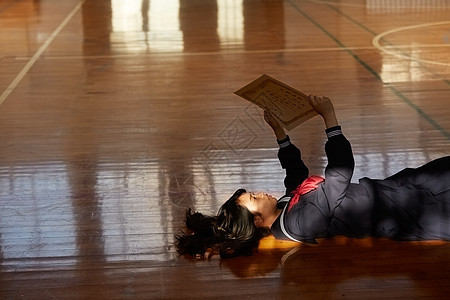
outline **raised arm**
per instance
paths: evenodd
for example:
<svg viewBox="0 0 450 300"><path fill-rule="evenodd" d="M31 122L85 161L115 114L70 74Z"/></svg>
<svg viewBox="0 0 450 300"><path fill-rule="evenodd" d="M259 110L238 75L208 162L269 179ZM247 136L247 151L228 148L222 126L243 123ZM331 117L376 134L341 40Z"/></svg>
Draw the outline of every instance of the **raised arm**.
<svg viewBox="0 0 450 300"><path fill-rule="evenodd" d="M279 123L276 118L267 111L265 111L264 116L265 120L272 129L277 139L279 146L278 157L281 164L282 168L286 170L286 176L284 180L284 184L286 188L286 195L290 195L297 187L297 186L307 178L309 173L308 169L301 159L301 152L297 147L290 142L289 136L287 136L283 128Z"/></svg>
<svg viewBox="0 0 450 300"><path fill-rule="evenodd" d="M327 155L328 163L325 170L325 180L324 187L328 196L328 201L333 202L330 207L333 207L339 203L339 201L343 199L349 186L355 165L351 146L349 142L342 133L341 128L338 123L333 106L330 99L326 97L321 97L310 95L308 98L313 107L322 117L325 123L328 140L325 146L325 150Z"/></svg>

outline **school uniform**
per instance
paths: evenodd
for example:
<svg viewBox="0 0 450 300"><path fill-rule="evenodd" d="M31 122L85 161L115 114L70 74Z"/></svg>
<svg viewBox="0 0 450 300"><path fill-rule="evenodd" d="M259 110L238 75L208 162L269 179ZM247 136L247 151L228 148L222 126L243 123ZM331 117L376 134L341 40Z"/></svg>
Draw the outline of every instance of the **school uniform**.
<svg viewBox="0 0 450 300"><path fill-rule="evenodd" d="M357 183L350 183L355 165L350 143L342 133L340 125L326 130L328 140L324 146L328 161L323 178L309 175L308 169L302 160L300 150L290 142L289 137L282 141L278 141L280 148L278 154L281 165L286 171L285 183L286 195L279 199L278 206L282 211L270 229L276 238L316 244L316 238L327 238L339 235L355 238L362 238L370 236L383 237L399 240L428 240L439 239L450 240L450 156L440 158L416 169L408 168L383 180L363 178Z"/></svg>

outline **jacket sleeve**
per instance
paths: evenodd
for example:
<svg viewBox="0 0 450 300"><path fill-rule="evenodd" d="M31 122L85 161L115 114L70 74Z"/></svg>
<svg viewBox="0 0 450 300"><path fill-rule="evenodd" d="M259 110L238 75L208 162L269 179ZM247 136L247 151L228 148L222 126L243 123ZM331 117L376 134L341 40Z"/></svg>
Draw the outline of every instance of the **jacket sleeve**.
<svg viewBox="0 0 450 300"><path fill-rule="evenodd" d="M328 161L325 171L325 181L323 185L324 192L326 196L329 207L330 205L331 212L339 205L346 195L346 193L350 184L354 169L355 164L351 146L349 142L342 133L340 126L336 126L326 130L328 141L326 142L325 149Z"/></svg>
<svg viewBox="0 0 450 300"><path fill-rule="evenodd" d="M301 158L301 153L299 149L294 145L290 141L288 136L283 140L278 142L280 148L278 152L278 157L281 164L282 168L286 170L286 176L284 180L284 184L286 188L286 195L289 195L308 177L309 171L304 163Z"/></svg>

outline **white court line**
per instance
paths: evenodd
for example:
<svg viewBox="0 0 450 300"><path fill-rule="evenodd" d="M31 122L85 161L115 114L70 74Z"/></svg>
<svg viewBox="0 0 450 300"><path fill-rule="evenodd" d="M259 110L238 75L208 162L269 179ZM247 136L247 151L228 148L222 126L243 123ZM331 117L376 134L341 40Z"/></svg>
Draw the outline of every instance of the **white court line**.
<svg viewBox="0 0 450 300"><path fill-rule="evenodd" d="M39 58L47 49L57 36L67 24L71 19L79 10L86 0L81 0L78 4L69 14L55 30L47 39L44 43L31 58L25 65L15 78L3 92L0 96L0 105L4 104L3 103L14 90L20 82L27 74Z"/></svg>
<svg viewBox="0 0 450 300"><path fill-rule="evenodd" d="M399 9L410 9L412 8L417 10L438 9L444 9L448 8L447 6L443 7L439 5L433 5L425 4L425 6L424 7L420 6L407 6L408 2L403 1L399 1L396 3L391 4L393 8ZM379 8L372 5L366 3L364 4L359 4L336 2L332 1L318 0L309 0L307 1L322 4L326 4L334 6L347 7L372 8ZM399 5L394 5L396 4L401 4Z"/></svg>
<svg viewBox="0 0 450 300"><path fill-rule="evenodd" d="M147 57L156 56L154 55L167 56L179 55L182 56L193 56L216 55L229 55L252 54L260 54L283 53L289 53L326 52L335 51L339 52L349 50L374 50L373 45L368 47L350 47L344 48L340 47L318 48L304 48L284 49L262 50L230 50L207 52L193 52L189 53L183 52L153 52L147 53L125 54L108 55L86 56L45 56L41 59L52 60L77 59L99 59L120 58ZM28 57L16 57L15 60L28 60Z"/></svg>
<svg viewBox="0 0 450 300"><path fill-rule="evenodd" d="M415 45L388 45L384 46L384 48L389 49L393 48L402 49L422 48L441 48L450 47L450 44L417 44Z"/></svg>
<svg viewBox="0 0 450 300"><path fill-rule="evenodd" d="M374 47L385 53L401 58L418 62L425 63L440 65L445 66L450 66L450 62L443 62L427 60L412 57L405 54L400 53L386 49L392 46L386 47L381 46L380 41L381 39L390 34L402 31L426 27L439 25L443 25L450 24L450 21L442 21L444 22L439 22L427 23L415 25L396 28L382 33L376 36L372 41ZM392 48L396 48L393 45ZM417 47L420 49L421 46Z"/></svg>
<svg viewBox="0 0 450 300"><path fill-rule="evenodd" d="M309 2L313 2L321 4L327 4L337 6L357 7L365 8L368 5L364 4L360 4L344 3L328 1L316 0L308 0Z"/></svg>

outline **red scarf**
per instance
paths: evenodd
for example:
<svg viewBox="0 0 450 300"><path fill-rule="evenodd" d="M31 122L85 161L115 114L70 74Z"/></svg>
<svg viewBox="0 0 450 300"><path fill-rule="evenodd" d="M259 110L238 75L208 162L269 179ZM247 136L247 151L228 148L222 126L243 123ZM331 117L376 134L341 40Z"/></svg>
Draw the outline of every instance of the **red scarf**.
<svg viewBox="0 0 450 300"><path fill-rule="evenodd" d="M314 175L309 177L301 183L293 193L294 196L291 199L289 203L288 210L288 211L300 200L300 196L301 196L307 193L316 189L319 185L320 184L326 180L323 177Z"/></svg>

